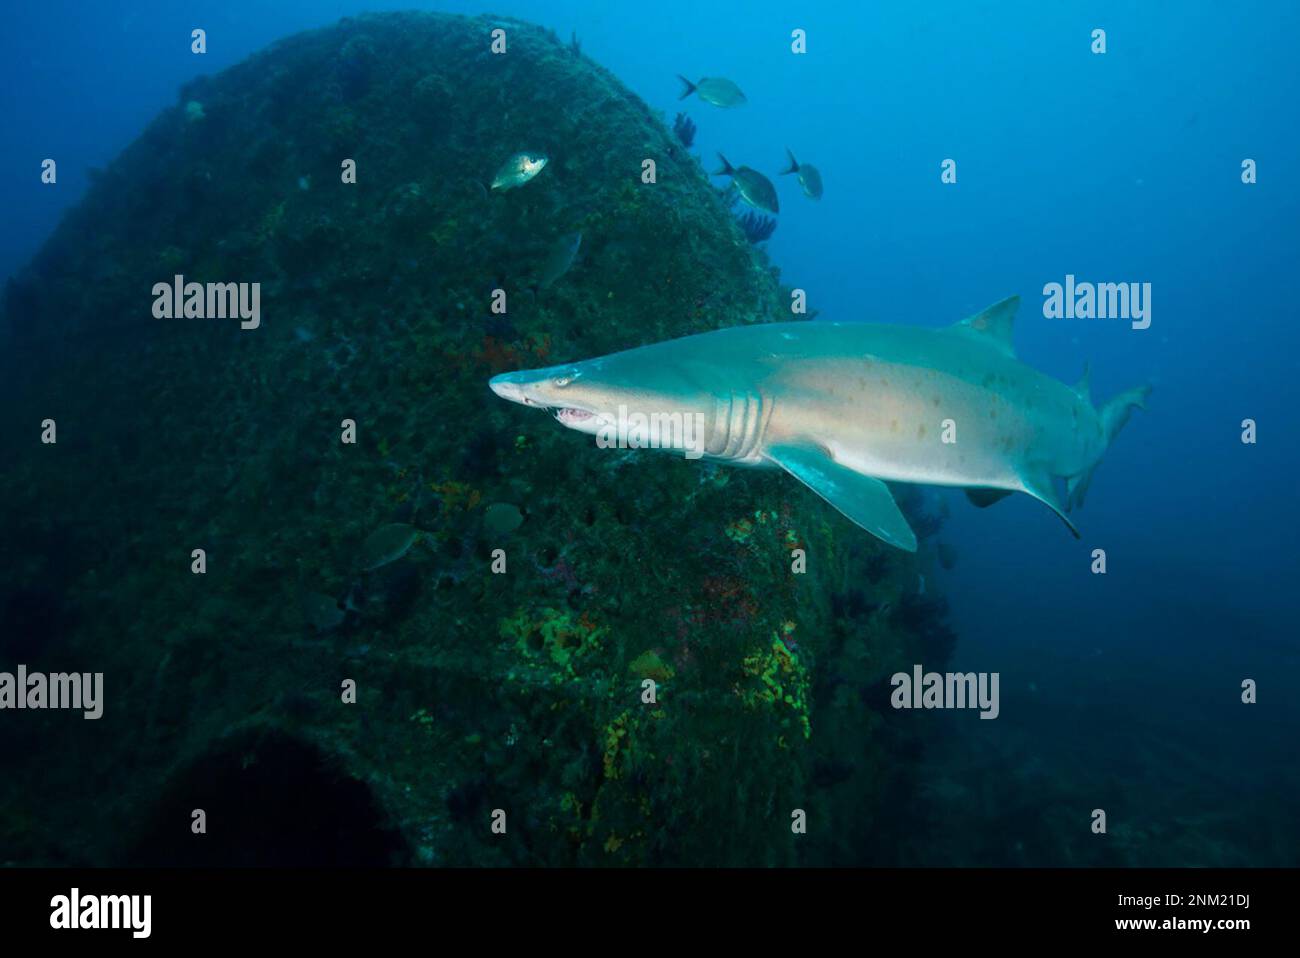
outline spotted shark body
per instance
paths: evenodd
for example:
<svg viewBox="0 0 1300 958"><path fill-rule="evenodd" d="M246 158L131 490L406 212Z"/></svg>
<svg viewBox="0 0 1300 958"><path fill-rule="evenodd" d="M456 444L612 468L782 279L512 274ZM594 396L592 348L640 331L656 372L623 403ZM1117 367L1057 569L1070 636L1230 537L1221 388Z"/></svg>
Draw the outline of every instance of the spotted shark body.
<svg viewBox="0 0 1300 958"><path fill-rule="evenodd" d="M1038 372L1015 358L1010 335L1019 297L1012 297L952 326L938 329L868 323L796 322L735 327L649 345L577 363L498 375L489 382L494 392L510 401L551 410L562 424L579 431L623 440L648 419L698 425L668 437L663 447L737 465L784 469L868 532L897 547L914 551L918 542L885 482L903 482L965 487L973 502L984 506L1012 492L1025 492L1050 506L1078 536L1067 512L1081 504L1093 471L1134 407L1142 407L1148 388L1131 389L1096 410L1089 397L1087 378L1073 388ZM1055 488L1058 478L1066 481L1064 500Z"/></svg>

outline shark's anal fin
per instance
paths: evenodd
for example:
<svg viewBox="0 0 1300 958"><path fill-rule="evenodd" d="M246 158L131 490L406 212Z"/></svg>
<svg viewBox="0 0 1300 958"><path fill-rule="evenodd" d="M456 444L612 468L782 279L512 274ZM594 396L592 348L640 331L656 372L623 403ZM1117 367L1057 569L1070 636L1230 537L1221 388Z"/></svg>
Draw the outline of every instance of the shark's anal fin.
<svg viewBox="0 0 1300 958"><path fill-rule="evenodd" d="M767 455L775 463L806 485L857 525L891 545L910 551L917 551L917 539L885 483L878 479L860 474L839 464L821 447L779 446L768 449Z"/></svg>
<svg viewBox="0 0 1300 958"><path fill-rule="evenodd" d="M1011 490L991 488L982 488L970 487L965 490L967 497L971 503L980 508L986 508L996 503L1007 496L1011 495Z"/></svg>
<svg viewBox="0 0 1300 958"><path fill-rule="evenodd" d="M1027 470L1020 473L1021 484L1024 491L1050 507L1067 526L1076 539L1081 537L1079 531L1068 516L1061 502L1055 485L1050 474L1044 471L1035 471Z"/></svg>
<svg viewBox="0 0 1300 958"><path fill-rule="evenodd" d="M1068 479L1067 484L1066 510L1071 511L1082 507L1096 466L1094 465L1081 473Z"/></svg>

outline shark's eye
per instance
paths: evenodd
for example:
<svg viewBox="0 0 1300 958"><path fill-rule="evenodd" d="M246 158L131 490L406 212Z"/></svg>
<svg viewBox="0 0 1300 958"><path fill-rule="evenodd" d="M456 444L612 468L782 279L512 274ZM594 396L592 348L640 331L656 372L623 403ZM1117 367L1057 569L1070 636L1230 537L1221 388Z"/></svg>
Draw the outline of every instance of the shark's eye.
<svg viewBox="0 0 1300 958"><path fill-rule="evenodd" d="M570 384L572 378L565 376L557 378L552 382L555 387L564 387Z"/></svg>

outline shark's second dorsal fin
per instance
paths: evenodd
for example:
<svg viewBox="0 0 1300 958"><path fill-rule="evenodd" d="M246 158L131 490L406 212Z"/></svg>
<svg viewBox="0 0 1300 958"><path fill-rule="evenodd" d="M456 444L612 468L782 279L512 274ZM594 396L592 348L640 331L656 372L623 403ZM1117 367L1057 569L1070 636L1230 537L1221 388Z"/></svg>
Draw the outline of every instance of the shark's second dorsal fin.
<svg viewBox="0 0 1300 958"><path fill-rule="evenodd" d="M1019 296L1015 295L1001 301L955 324L952 329L995 347L1006 355L1014 357L1013 334L1013 321L1020 302Z"/></svg>
<svg viewBox="0 0 1300 958"><path fill-rule="evenodd" d="M1084 369L1081 377L1074 387L1074 392L1087 402L1091 404L1090 385L1090 363L1085 362Z"/></svg>

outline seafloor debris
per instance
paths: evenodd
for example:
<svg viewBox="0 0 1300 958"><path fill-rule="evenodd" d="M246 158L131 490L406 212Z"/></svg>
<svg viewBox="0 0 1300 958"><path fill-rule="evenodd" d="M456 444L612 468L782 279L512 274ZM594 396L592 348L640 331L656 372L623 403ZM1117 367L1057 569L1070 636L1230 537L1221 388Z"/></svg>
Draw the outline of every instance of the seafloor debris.
<svg viewBox="0 0 1300 958"><path fill-rule="evenodd" d="M776 229L777 221L774 217L765 216L755 211L750 211L737 218L741 228L749 242L756 244L769 239Z"/></svg>
<svg viewBox="0 0 1300 958"><path fill-rule="evenodd" d="M674 119L673 130L675 134L684 147L690 148L693 144L697 130L696 124L685 114L679 112Z"/></svg>

